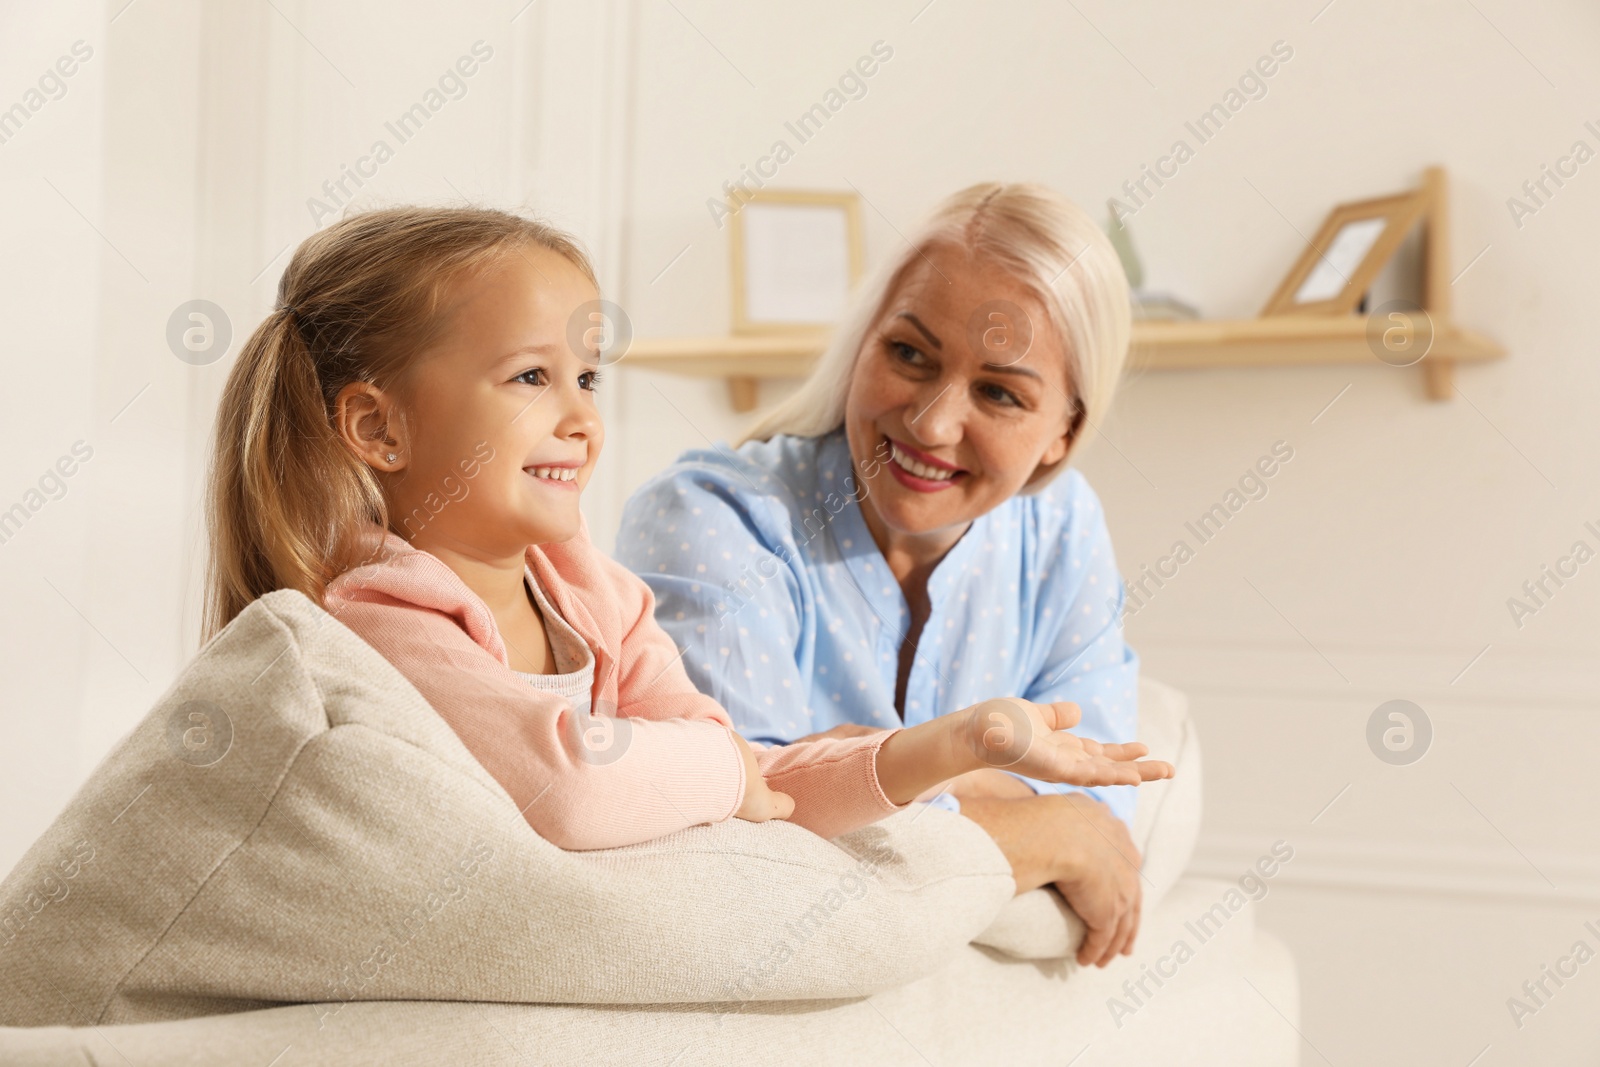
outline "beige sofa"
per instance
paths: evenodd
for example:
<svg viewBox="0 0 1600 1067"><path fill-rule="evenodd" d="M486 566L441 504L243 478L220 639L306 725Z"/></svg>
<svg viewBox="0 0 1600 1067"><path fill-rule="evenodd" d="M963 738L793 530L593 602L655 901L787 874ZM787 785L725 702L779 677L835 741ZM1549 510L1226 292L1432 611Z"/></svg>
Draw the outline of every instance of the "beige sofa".
<svg viewBox="0 0 1600 1067"><path fill-rule="evenodd" d="M208 645L0 885L0 1064L636 1064L1123 1064L1294 1064L1299 996L1293 962L1226 882L1182 877L1199 823L1200 749L1181 694L1151 681L1141 685L1141 739L1180 768L1177 779L1141 790L1135 838L1145 855L1145 916L1137 952L1102 971L1069 962L1083 928L1052 891L1013 896L1006 861L981 829L959 816L920 805L830 843L788 824L701 826L646 845L595 853L566 853L543 841L418 693L372 649L298 592L264 596Z"/></svg>

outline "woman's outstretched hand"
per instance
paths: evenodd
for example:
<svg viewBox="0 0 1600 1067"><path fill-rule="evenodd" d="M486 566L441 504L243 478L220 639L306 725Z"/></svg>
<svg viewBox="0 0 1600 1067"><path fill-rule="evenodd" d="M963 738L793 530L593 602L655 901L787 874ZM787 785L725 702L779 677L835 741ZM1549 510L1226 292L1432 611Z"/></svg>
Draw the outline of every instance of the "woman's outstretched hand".
<svg viewBox="0 0 1600 1067"><path fill-rule="evenodd" d="M998 768L1038 780L1082 786L1131 785L1173 777L1176 769L1165 761L1140 759L1150 751L1143 743L1103 743L1066 732L1081 720L1081 709L1073 702L1034 703L1020 698L993 698L972 706L961 715L961 728L951 735L952 743L965 748L967 757L976 759L978 766Z"/></svg>
<svg viewBox="0 0 1600 1067"><path fill-rule="evenodd" d="M794 812L794 800L787 794L775 791L769 788L761 772L754 752L746 741L735 731L729 730L741 751L745 764L746 785L743 800L734 817L754 822L762 822L774 819L787 820Z"/></svg>

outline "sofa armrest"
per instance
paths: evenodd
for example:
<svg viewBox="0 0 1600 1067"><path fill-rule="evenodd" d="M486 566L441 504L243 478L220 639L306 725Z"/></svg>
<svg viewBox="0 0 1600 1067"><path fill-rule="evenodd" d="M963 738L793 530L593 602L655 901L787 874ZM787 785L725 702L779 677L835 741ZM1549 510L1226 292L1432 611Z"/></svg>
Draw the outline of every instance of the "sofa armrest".
<svg viewBox="0 0 1600 1067"><path fill-rule="evenodd" d="M535 834L514 802L405 678L376 651L297 591L279 590L254 602L200 652L0 885L0 1027L105 1026L241 1011L276 1003L320 1002L328 1014L361 1000L473 1000L530 1003L677 1004L860 997L932 974L961 954L1013 894L1009 865L987 834L969 819L919 806L830 841L792 824L726 820L627 848L567 853ZM185 759L181 732L201 714L230 727L223 753L205 764Z"/></svg>

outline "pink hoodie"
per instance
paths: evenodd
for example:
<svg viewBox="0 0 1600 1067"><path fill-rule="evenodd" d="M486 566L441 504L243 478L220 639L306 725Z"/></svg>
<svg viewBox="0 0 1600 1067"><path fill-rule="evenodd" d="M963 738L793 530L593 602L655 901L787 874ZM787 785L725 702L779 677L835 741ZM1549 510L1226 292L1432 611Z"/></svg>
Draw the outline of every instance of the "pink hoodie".
<svg viewBox="0 0 1600 1067"><path fill-rule="evenodd" d="M629 721L614 731L598 758L584 742L566 699L537 690L512 671L492 613L444 562L386 530L377 561L347 572L328 585L325 608L389 660L418 690L515 801L533 830L565 850L595 849L634 844L733 816L744 798L745 772L726 711L715 701L695 689L681 663L681 653L654 618L654 597L646 583L593 546L585 520L572 540L527 548L527 563L564 618L580 634L596 656L593 707ZM793 822L829 839L900 809L883 793L876 776L876 751L890 731L865 737L801 742L769 749L752 746L769 785L795 799Z"/></svg>

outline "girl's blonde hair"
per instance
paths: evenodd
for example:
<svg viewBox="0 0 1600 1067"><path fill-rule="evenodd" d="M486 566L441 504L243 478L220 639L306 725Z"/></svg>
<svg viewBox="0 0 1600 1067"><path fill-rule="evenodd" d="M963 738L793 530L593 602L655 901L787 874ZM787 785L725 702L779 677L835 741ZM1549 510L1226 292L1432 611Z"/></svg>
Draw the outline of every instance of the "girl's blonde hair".
<svg viewBox="0 0 1600 1067"><path fill-rule="evenodd" d="M363 381L403 393L414 357L436 339L445 318L444 298L449 284L503 256L537 246L562 255L594 283L593 267L574 238L541 222L495 209L410 207L373 210L346 218L309 237L299 246L278 285L278 307L253 331L229 373L218 411L206 499L209 550L203 637L208 640L257 597L280 588L295 588L321 604L326 584L370 555L370 523L388 526L387 507L376 475L337 435L333 423L335 397L350 382Z"/></svg>
<svg viewBox="0 0 1600 1067"><path fill-rule="evenodd" d="M736 444L787 434L818 437L842 426L848 390L865 338L908 268L921 261L929 245L946 244L996 264L1035 294L1066 347L1072 439L1067 453L1057 464L1039 467L1022 491L1037 493L1065 468L1073 451L1103 419L1110 406L1125 361L1130 337L1130 297L1124 270L1109 239L1082 209L1051 189L1034 183L988 183L973 184L944 200L902 246L901 250L866 278L816 366L799 389L754 425Z"/></svg>

